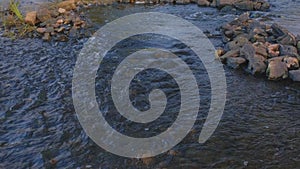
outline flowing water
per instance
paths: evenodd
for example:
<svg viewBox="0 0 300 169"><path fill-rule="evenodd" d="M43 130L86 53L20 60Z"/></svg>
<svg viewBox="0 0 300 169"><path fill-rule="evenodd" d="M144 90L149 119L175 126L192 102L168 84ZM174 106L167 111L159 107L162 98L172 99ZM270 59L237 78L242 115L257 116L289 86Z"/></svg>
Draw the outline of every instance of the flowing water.
<svg viewBox="0 0 300 169"><path fill-rule="evenodd" d="M180 57L192 67L197 79L200 91L201 101L199 114L193 129L187 137L169 152L144 160L125 158L114 155L97 146L84 132L76 116L72 101L72 81L73 71L77 56L87 39L73 39L66 43L54 42L44 42L38 39L26 39L14 41L1 37L0 44L0 168L148 168L274 168L300 168L300 84L289 81L272 82L260 77L254 77L238 70L233 70L225 67L227 82L227 97L225 109L221 122L212 137L204 144L198 144L199 134L208 111L210 100L210 86L207 74L201 62L196 59L193 52L186 46L177 40L155 35L145 35L130 38L115 46L108 54L98 71L98 75L96 79L96 92L99 108L106 112L104 116L115 129L122 133L136 137L143 136L152 136L167 129L174 120L178 109L180 95L176 84L166 73L155 70L146 71L138 74L132 82L131 93L130 97L134 105L141 109L147 109L149 105L147 95L152 88L160 88L166 93L170 101L169 110L153 123L146 126L135 124L127 121L116 112L110 98L109 84L113 71L120 61L129 54L144 47L159 47L168 49ZM125 15L138 12L151 11L169 13L182 17L193 23L208 34L214 35L210 40L217 47L223 45L218 35L218 27L224 23L236 17L235 13L223 13L211 8L200 8L195 5L177 6L170 5L153 6L114 5L109 7L93 8L85 12L95 27L99 28L106 23ZM293 4L294 16L298 16ZM283 19L287 22L295 18ZM277 0L275 5L280 5Z"/></svg>
<svg viewBox="0 0 300 169"><path fill-rule="evenodd" d="M272 6L271 10L271 13L276 15L279 17L275 17L274 20L274 21L279 23L283 26L288 28L289 30L295 34L299 34L300 36L300 11L299 7L300 3L299 0L269 0L270 3L274 5Z"/></svg>

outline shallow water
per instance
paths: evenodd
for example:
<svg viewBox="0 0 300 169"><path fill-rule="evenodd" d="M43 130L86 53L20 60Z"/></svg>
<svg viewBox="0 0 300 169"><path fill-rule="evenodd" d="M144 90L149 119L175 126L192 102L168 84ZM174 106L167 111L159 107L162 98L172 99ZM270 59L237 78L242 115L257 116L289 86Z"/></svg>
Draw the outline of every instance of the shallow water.
<svg viewBox="0 0 300 169"><path fill-rule="evenodd" d="M142 47L149 47L158 46L168 49L181 56L196 71L201 99L201 106L197 120L193 130L182 142L173 148L177 153L174 157L171 153L165 153L145 162L141 160L119 157L107 152L96 145L84 132L76 116L72 101L72 83L73 70L78 53L87 39L73 40L66 43L45 42L37 39L27 39L15 41L1 37L0 42L0 111L0 168L106 168L288 168L299 168L300 158L300 88L299 84L290 81L272 82L260 77L254 77L241 71L233 70L225 67L228 90L225 110L221 121L215 133L205 144L197 143L199 134L208 111L210 99L210 86L207 74L201 62L194 59L192 52L178 41L157 36L143 36L133 38L123 42L108 54L103 68L99 69L96 85L96 91L100 109L107 111L105 116L112 126L120 132L137 137L151 135L165 130L174 119L177 109L179 93L176 86L169 77L162 72L143 72L132 82L133 90L132 100L138 107L143 108L148 106L146 95L149 89L159 86L170 94L170 100L172 109L154 123L147 127L134 124L126 121L114 111L113 105L109 98L109 88L107 84L111 75L110 71L114 69L124 56ZM212 8L199 8L195 5L179 6L168 5L162 6L140 6L122 5L103 8L92 9L86 12L90 17L95 26L100 27L104 24L121 16L142 11L152 11L170 13L184 18L195 24L204 31L217 35L219 26L237 16L233 14L223 14ZM217 47L222 45L220 38L211 38L212 43ZM140 86L139 81L144 82Z"/></svg>
<svg viewBox="0 0 300 169"><path fill-rule="evenodd" d="M283 26L288 28L291 32L297 35L298 33L300 36L300 1L296 0L269 0L269 1L272 5L271 9L271 13L280 17L274 17L274 21L277 22Z"/></svg>

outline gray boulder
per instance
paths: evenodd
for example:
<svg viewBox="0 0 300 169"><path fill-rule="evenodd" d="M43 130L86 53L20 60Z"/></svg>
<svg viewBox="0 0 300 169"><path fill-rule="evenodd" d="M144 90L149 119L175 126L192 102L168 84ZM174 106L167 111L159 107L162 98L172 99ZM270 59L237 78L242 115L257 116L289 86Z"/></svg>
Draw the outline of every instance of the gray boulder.
<svg viewBox="0 0 300 169"><path fill-rule="evenodd" d="M223 55L220 57L220 59L223 63L224 62L228 59L226 58L234 57L238 57L240 54L240 49L233 49L235 50L231 50L227 52Z"/></svg>
<svg viewBox="0 0 300 169"><path fill-rule="evenodd" d="M242 47L246 44L251 44L248 39L248 38L242 35L237 37L234 39L234 40L228 43L227 42L226 49L232 50L234 49L238 49Z"/></svg>
<svg viewBox="0 0 300 169"><path fill-rule="evenodd" d="M241 65L245 63L246 63L246 59L245 59L241 57L229 57L228 59L227 57L226 63L228 66L234 69L240 68Z"/></svg>
<svg viewBox="0 0 300 169"><path fill-rule="evenodd" d="M286 55L299 58L300 60L299 54L298 56L298 51L296 47L289 45L280 45L279 52L280 50L280 55L282 56Z"/></svg>
<svg viewBox="0 0 300 169"><path fill-rule="evenodd" d="M289 71L289 76L293 81L300 82L300 70L293 70Z"/></svg>
<svg viewBox="0 0 300 169"><path fill-rule="evenodd" d="M265 63L266 59L263 56L256 54L255 49L252 45L253 44L245 44L241 50L239 55L247 60L248 60L248 64L247 71L254 75L256 74L260 74L265 73L267 67Z"/></svg>

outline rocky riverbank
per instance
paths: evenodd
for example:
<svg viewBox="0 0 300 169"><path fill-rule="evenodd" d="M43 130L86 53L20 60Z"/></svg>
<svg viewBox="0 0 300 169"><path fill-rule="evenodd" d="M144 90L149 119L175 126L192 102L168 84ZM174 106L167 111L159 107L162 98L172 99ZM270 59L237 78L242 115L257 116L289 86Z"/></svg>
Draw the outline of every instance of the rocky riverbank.
<svg viewBox="0 0 300 169"><path fill-rule="evenodd" d="M56 3L46 3L40 6L39 6L37 10L27 12L24 16L18 17L15 11L11 9L11 6L15 4L15 1L10 1L14 3L9 5L8 9L4 11L4 15L2 18L4 32L4 36L14 36L35 38L40 37L45 41L49 41L53 39L57 41L67 41L71 37L77 37L83 34L82 36L88 36L87 32L81 30L85 29L87 25L80 10L80 9L88 6L92 4L98 4L98 2L96 1L69 0Z"/></svg>
<svg viewBox="0 0 300 169"><path fill-rule="evenodd" d="M289 78L295 81L300 81L299 57L300 47L300 36L297 37L287 30L277 24L269 25L249 17L249 13L245 13L235 20L221 27L222 39L225 44L225 48L218 51L221 61L234 69L241 68L254 75L265 75L271 80L277 80ZM93 5L108 5L114 3L133 3L137 4L156 3L174 3L179 4L196 3L200 6L206 6L215 7L222 10L229 10L235 8L238 10L268 10L270 6L268 2L260 0L248 0L244 1L238 0L150 0L115 0L67 0L56 3L50 3L46 5L42 5L36 10L27 12L23 18L18 16L13 10L7 10L5 15L2 20L5 31L5 35L16 34L20 34L26 37L39 37L46 41L54 40L59 41L67 41L71 38L86 37L91 36L91 32L87 30L88 25L84 17L83 8L87 8Z"/></svg>
<svg viewBox="0 0 300 169"><path fill-rule="evenodd" d="M233 68L242 68L253 75L266 74L269 80L277 80L289 78L295 81L300 81L300 71L299 67L300 53L300 36L298 35L297 37L286 29L276 24L269 25L249 17L249 13L245 13L238 18L231 22L222 26L221 30L223 38L223 42L226 43L224 50L218 50L222 62Z"/></svg>
<svg viewBox="0 0 300 169"><path fill-rule="evenodd" d="M4 35L7 36L14 37L15 35L23 37L40 37L46 41L50 41L52 39L59 41L67 41L69 37L86 36L90 32L80 31L86 27L88 23L81 17L85 15L80 12L82 8L88 7L92 5L109 5L115 3L123 3L146 4L172 3L177 4L181 4L196 3L200 6L207 6L230 10L234 8L241 10L267 10L270 6L268 2L261 0L248 0L244 1L240 0L66 0L56 3L50 3L42 5L36 10L26 12L26 14L19 16L15 10L10 7L15 4L17 9L17 1L11 0L8 9L3 11L2 23L4 31Z"/></svg>

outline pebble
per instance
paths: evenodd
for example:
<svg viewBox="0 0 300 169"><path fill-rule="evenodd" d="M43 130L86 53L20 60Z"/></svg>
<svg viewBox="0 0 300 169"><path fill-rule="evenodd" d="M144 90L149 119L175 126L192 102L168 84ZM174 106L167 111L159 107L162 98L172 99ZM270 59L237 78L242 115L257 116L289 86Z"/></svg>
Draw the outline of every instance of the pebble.
<svg viewBox="0 0 300 169"><path fill-rule="evenodd" d="M45 33L42 39L45 41L50 41L51 37L50 38L50 33Z"/></svg>
<svg viewBox="0 0 300 169"><path fill-rule="evenodd" d="M50 164L55 165L57 162L57 160L55 159L51 159L50 162Z"/></svg>
<svg viewBox="0 0 300 169"><path fill-rule="evenodd" d="M60 14L64 14L66 11L67 10L63 8L59 8L58 11Z"/></svg>
<svg viewBox="0 0 300 169"><path fill-rule="evenodd" d="M64 20L63 19L59 19L59 21L58 19L56 23L59 24L63 24L64 22Z"/></svg>

